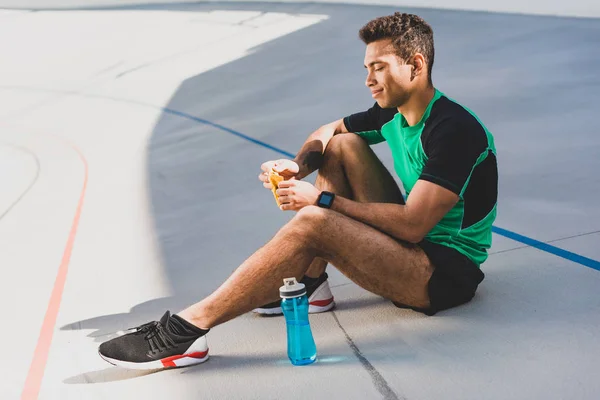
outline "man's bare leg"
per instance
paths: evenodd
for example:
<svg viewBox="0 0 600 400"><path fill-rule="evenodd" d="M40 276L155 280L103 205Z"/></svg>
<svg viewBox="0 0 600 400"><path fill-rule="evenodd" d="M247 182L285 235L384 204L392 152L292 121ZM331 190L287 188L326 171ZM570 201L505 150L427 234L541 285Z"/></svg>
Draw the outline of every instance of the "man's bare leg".
<svg viewBox="0 0 600 400"><path fill-rule="evenodd" d="M311 263L309 267L304 275L309 277L312 278L317 278L321 276L325 271L328 264L328 262L327 261L317 257Z"/></svg>
<svg viewBox="0 0 600 400"><path fill-rule="evenodd" d="M284 278L293 276L300 280L316 256L330 262L347 277L365 289L393 301L421 308L430 307L427 287L433 268L424 252L418 247L405 244L367 225L331 210L322 209L315 206L310 206L303 209L277 233L273 239L244 262L213 294L179 313L181 317L204 329L211 328L252 310L260 305L277 300L277 291Z"/></svg>
<svg viewBox="0 0 600 400"><path fill-rule="evenodd" d="M404 204L404 199L393 177L378 158L369 145L357 135L350 133L336 135L330 141L325 151L323 164L319 170L315 184L318 189L333 192L340 196L360 202L386 202ZM318 278L325 270L329 262L316 257L304 275L313 278Z"/></svg>

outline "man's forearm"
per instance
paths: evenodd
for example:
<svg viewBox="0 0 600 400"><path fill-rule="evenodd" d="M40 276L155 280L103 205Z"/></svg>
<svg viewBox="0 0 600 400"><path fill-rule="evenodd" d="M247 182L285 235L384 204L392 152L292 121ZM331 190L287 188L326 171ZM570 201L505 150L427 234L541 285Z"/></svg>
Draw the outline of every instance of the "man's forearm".
<svg viewBox="0 0 600 400"><path fill-rule="evenodd" d="M323 163L324 153L328 143L334 135L345 131L342 119L328 124L324 125L311 134L305 142L300 150L294 160L299 165L299 172L296 177L298 179L302 179L321 167L322 163Z"/></svg>
<svg viewBox="0 0 600 400"><path fill-rule="evenodd" d="M299 172L296 176L297 179L302 179L321 167L324 157L324 144L318 135L312 134L299 151L294 160L299 166Z"/></svg>
<svg viewBox="0 0 600 400"><path fill-rule="evenodd" d="M397 239L413 243L421 241L423 237L419 223L414 216L410 213L410 209L403 205L387 203L359 203L336 195L332 209L354 219L364 223Z"/></svg>

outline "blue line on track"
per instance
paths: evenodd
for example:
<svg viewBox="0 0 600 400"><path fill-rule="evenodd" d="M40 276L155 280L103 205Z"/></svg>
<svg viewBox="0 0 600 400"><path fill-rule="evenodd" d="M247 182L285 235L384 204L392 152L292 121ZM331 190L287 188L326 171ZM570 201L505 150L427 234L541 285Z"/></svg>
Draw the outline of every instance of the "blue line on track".
<svg viewBox="0 0 600 400"><path fill-rule="evenodd" d="M568 251L551 245L519 234L493 225L492 232L501 235L510 239L527 245L552 254L557 256L593 269L600 271L600 262Z"/></svg>

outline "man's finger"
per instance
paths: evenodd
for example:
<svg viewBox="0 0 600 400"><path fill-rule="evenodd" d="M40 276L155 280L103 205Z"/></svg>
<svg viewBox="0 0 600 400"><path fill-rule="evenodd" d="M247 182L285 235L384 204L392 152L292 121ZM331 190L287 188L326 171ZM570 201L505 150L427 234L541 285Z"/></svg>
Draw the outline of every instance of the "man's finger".
<svg viewBox="0 0 600 400"><path fill-rule="evenodd" d="M281 188L288 188L294 186L295 183L293 181L287 180L288 181L283 181L278 184L278 187Z"/></svg>
<svg viewBox="0 0 600 400"><path fill-rule="evenodd" d="M289 197L284 195L285 196L279 196L279 203L282 204L286 204L290 203L290 201Z"/></svg>
<svg viewBox="0 0 600 400"><path fill-rule="evenodd" d="M272 184L269 182L263 182L263 186L268 189L272 189Z"/></svg>
<svg viewBox="0 0 600 400"><path fill-rule="evenodd" d="M298 211L298 209L297 205L291 203L287 203L285 204L281 204L279 208L283 211Z"/></svg>

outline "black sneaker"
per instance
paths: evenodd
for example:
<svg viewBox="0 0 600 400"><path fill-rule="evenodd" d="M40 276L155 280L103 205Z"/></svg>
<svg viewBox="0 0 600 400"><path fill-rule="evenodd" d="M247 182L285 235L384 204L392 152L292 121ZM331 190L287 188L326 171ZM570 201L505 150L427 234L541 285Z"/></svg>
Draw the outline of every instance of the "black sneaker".
<svg viewBox="0 0 600 400"><path fill-rule="evenodd" d="M168 310L159 321L155 321L133 328L133 332L110 340L100 345L98 351L100 356L106 361L114 365L130 369L157 369L188 366L204 362L209 359L206 337L207 330L203 330L198 328L176 315L171 315Z"/></svg>
<svg viewBox="0 0 600 400"><path fill-rule="evenodd" d="M300 281L306 284L307 294L309 302L309 313L319 313L331 310L335 305L334 298L331 292L328 282L328 275L324 272L316 282L310 285L305 282L304 278ZM259 314L274 315L283 314L281 307L281 300L277 300L277 301L267 304L253 310L254 312Z"/></svg>

